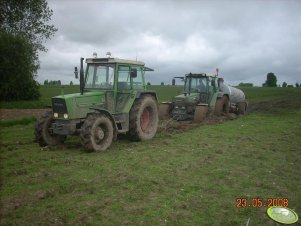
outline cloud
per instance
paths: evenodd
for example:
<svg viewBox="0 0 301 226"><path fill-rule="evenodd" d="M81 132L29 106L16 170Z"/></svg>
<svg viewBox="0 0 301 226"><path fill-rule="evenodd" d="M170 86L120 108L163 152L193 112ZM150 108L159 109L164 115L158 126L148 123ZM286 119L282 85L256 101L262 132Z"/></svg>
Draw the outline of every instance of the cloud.
<svg viewBox="0 0 301 226"><path fill-rule="evenodd" d="M240 1L236 0L228 1L196 1L192 0L184 1L92 1L53 1L48 2L54 12L53 21L59 30L53 39L47 42L46 47L50 50L46 53L40 53L41 67L38 78L41 83L46 79L51 80L61 80L68 84L73 78L73 67L78 66L80 57L90 57L95 50L99 56L104 56L107 51L111 52L113 57L142 60L149 66L157 70L147 75L147 80L156 85L161 82L170 83L173 76L179 76L191 72L213 72L216 67L220 67L220 73L227 83L234 84L241 82L252 82L259 86L265 81L267 72L274 72L278 78L279 83L283 81L290 83L300 82L301 40L301 1Z"/></svg>

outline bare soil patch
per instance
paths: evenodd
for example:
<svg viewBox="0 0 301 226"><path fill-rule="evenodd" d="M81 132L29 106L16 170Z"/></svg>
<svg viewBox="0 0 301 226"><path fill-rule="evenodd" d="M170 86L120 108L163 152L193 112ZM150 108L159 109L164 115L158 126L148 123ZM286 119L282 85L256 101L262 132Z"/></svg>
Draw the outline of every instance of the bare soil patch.
<svg viewBox="0 0 301 226"><path fill-rule="evenodd" d="M213 124L217 124L222 123L227 120L233 120L239 117L240 117L233 113L229 113L229 114L221 116L216 116L212 114L208 115L201 123L196 123L192 121L178 121L171 119L166 120L162 120L160 121L158 131L161 132L165 132L182 131L186 131L199 126L204 125Z"/></svg>
<svg viewBox="0 0 301 226"><path fill-rule="evenodd" d="M25 117L30 117L35 116L33 117L38 117L45 113L45 112L49 110L50 109L0 109L0 119L3 120L10 120Z"/></svg>

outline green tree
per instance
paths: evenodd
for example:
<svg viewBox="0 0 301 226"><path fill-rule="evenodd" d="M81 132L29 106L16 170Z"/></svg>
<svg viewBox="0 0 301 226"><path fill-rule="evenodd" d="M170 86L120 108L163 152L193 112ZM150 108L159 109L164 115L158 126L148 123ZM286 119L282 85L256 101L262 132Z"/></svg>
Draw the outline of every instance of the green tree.
<svg viewBox="0 0 301 226"><path fill-rule="evenodd" d="M33 79L33 75L36 71L38 67L34 62L37 56L33 52L33 46L27 42L27 39L20 35L14 35L2 32L0 35L0 78L0 88L1 92L0 96L1 100L7 101L20 100L25 100L38 99L40 95L39 92L39 88L37 82Z"/></svg>
<svg viewBox="0 0 301 226"><path fill-rule="evenodd" d="M301 86L297 83L299 82L296 82L295 85L297 88Z"/></svg>
<svg viewBox="0 0 301 226"><path fill-rule="evenodd" d="M274 73L271 72L267 74L267 78L265 83L267 87L277 87L277 78Z"/></svg>
<svg viewBox="0 0 301 226"><path fill-rule="evenodd" d="M239 83L238 87L239 86L244 87L253 87L253 83Z"/></svg>
<svg viewBox="0 0 301 226"><path fill-rule="evenodd" d="M70 81L70 86L74 85L73 84L73 81Z"/></svg>
<svg viewBox="0 0 301 226"><path fill-rule="evenodd" d="M43 45L44 41L50 38L57 29L52 25L48 24L51 18L53 11L49 8L46 0L10 0L6 1L2 0L0 2L0 72L1 80L0 84L1 96L1 100L20 100L39 99L39 92L38 85L34 80L37 75L37 71L39 67L38 54L39 51L46 51L46 49Z"/></svg>
<svg viewBox="0 0 301 226"><path fill-rule="evenodd" d="M287 87L287 83L285 82L283 82L282 85L282 87Z"/></svg>
<svg viewBox="0 0 301 226"><path fill-rule="evenodd" d="M44 83L44 85L48 85L48 80L45 80Z"/></svg>

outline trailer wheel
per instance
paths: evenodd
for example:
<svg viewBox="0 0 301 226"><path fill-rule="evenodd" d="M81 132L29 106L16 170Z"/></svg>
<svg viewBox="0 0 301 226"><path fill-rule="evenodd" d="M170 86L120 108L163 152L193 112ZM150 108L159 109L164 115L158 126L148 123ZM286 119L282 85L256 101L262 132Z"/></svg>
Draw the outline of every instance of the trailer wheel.
<svg viewBox="0 0 301 226"><path fill-rule="evenodd" d="M246 109L247 105L246 102L239 102L238 105L238 114L244 115L246 113Z"/></svg>
<svg viewBox="0 0 301 226"><path fill-rule="evenodd" d="M171 106L171 104L169 103L161 103L159 106L159 119L162 120L166 120L170 118Z"/></svg>
<svg viewBox="0 0 301 226"><path fill-rule="evenodd" d="M208 106L196 106L194 114L194 118L193 121L197 123L201 122L206 118L208 110Z"/></svg>
<svg viewBox="0 0 301 226"><path fill-rule="evenodd" d="M224 95L222 98L218 98L216 101L215 110L215 115L220 116L223 114L228 114L229 112L229 102L228 97Z"/></svg>
<svg viewBox="0 0 301 226"><path fill-rule="evenodd" d="M93 113L93 114L88 115L81 129L80 136L82 145L85 150L90 152L91 151L103 151L110 147L111 143L112 143L114 134L114 130L112 122L106 115L97 113Z"/></svg>
<svg viewBox="0 0 301 226"><path fill-rule="evenodd" d="M54 146L60 144L61 144L66 140L66 136L54 134L52 132L49 128L50 128L52 122L54 121L52 115L53 114L52 111L48 111L37 120L35 127L35 140L41 147L50 146Z"/></svg>
<svg viewBox="0 0 301 226"><path fill-rule="evenodd" d="M156 133L158 125L158 113L157 104L155 100L152 96L148 95L146 95L141 98L137 99L136 99L134 103L130 112L129 138L132 140L137 141L147 140L153 138Z"/></svg>

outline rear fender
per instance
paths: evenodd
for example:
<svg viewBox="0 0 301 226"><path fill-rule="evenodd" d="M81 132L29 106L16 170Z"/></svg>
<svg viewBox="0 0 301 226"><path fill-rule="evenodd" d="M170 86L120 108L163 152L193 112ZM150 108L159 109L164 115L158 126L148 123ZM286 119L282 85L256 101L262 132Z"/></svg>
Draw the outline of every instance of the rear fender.
<svg viewBox="0 0 301 226"><path fill-rule="evenodd" d="M140 98L145 95L148 94L146 95L150 95L154 97L157 102L158 100L157 96L156 91L150 90L146 90L144 91L138 91L136 94L136 98Z"/></svg>

